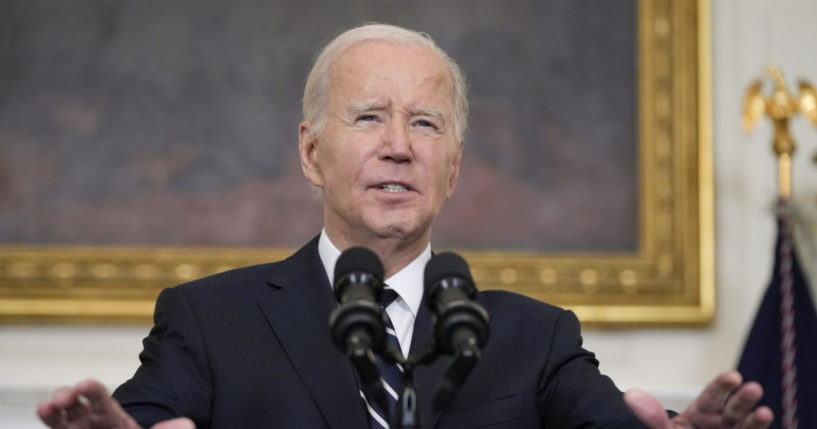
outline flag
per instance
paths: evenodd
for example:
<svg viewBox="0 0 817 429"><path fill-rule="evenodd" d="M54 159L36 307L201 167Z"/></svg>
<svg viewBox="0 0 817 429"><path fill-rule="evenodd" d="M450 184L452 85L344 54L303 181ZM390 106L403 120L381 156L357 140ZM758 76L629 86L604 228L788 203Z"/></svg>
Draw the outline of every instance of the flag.
<svg viewBox="0 0 817 429"><path fill-rule="evenodd" d="M771 429L817 429L817 316L806 279L799 265L792 237L791 209L787 200L780 203L778 214L778 235L775 252L775 260L772 278L763 298L743 351L738 367L745 381L755 381L763 385L764 395L759 404L769 406L775 414Z"/></svg>

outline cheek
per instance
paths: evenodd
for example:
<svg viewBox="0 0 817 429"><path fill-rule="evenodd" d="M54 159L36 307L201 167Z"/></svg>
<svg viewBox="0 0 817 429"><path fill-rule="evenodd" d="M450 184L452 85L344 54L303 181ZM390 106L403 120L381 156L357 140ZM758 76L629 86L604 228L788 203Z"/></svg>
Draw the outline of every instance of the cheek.
<svg viewBox="0 0 817 429"><path fill-rule="evenodd" d="M453 170L450 164L441 164L435 166L434 170L436 174L434 178L434 185L436 188L436 194L439 201L436 203L440 204L449 198L452 190L451 181L451 175Z"/></svg>
<svg viewBox="0 0 817 429"><path fill-rule="evenodd" d="M321 167L323 173L327 180L331 182L338 179L344 165L343 154L334 140L330 138L325 141L317 154L316 158Z"/></svg>
<svg viewBox="0 0 817 429"><path fill-rule="evenodd" d="M455 175L457 170L455 162L456 158L456 154L448 154L443 162L445 164L440 166L441 176L443 176L438 179L445 184L446 192L450 193L453 186L456 181Z"/></svg>
<svg viewBox="0 0 817 429"><path fill-rule="evenodd" d="M352 192L356 189L355 185L361 182L366 170L365 160L357 154L351 151L347 151L342 153L333 153L332 156L327 156L326 163L325 176L327 180L326 186L334 188L336 192L343 194L348 194Z"/></svg>

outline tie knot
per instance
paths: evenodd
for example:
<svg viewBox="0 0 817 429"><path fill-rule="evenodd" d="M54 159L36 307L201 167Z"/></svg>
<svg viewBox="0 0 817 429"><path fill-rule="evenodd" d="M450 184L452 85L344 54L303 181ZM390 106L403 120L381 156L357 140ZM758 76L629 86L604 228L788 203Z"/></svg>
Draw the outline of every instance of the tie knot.
<svg viewBox="0 0 817 429"><path fill-rule="evenodd" d="M395 290L390 287L386 285L383 290L383 293L381 299L381 306L385 309L400 296Z"/></svg>

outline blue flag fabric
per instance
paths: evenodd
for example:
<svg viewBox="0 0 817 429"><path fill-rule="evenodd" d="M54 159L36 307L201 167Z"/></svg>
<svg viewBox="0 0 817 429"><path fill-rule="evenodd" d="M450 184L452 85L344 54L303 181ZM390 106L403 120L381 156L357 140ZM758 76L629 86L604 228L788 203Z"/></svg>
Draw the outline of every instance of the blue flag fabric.
<svg viewBox="0 0 817 429"><path fill-rule="evenodd" d="M738 367L745 381L755 381L763 385L764 395L760 404L770 407L775 417L770 429L817 429L817 316L806 279L799 265L791 236L790 219L785 212L778 218L778 235L776 247L774 270L770 284L766 292L747 340ZM790 313L793 308L794 321L790 324L794 337L794 365L797 373L791 374L791 366L788 374L795 376L796 391L784 388L783 338L785 330L782 323L784 314ZM780 308L784 301L782 290L788 276L790 280L792 303L788 311ZM796 411L786 416L783 409L784 395L787 389L796 401Z"/></svg>

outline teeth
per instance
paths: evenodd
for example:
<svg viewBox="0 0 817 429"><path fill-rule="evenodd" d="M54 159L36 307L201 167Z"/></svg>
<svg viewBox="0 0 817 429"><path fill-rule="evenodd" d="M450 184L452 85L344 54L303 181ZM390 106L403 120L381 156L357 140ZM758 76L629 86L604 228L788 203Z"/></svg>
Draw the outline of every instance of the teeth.
<svg viewBox="0 0 817 429"><path fill-rule="evenodd" d="M398 184L386 184L381 186L381 190L382 189L388 192L395 192L393 193L407 191L407 189L405 186Z"/></svg>

